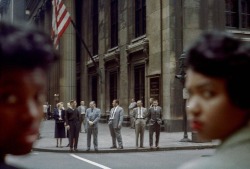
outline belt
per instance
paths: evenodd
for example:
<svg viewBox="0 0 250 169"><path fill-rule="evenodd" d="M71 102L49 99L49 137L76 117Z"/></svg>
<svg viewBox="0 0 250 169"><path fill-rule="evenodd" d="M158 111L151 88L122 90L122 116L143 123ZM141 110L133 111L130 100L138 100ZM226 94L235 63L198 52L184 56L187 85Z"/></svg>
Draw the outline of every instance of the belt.
<svg viewBox="0 0 250 169"><path fill-rule="evenodd" d="M139 119L146 119L144 118L136 118L136 120Z"/></svg>

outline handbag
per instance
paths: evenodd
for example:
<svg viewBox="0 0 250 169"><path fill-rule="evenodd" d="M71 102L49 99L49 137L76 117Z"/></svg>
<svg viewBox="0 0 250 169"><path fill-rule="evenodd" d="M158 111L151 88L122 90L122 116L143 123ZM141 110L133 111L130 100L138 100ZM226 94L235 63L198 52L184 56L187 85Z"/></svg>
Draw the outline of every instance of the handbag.
<svg viewBox="0 0 250 169"><path fill-rule="evenodd" d="M64 123L64 121L62 120L57 120L56 123L59 124Z"/></svg>

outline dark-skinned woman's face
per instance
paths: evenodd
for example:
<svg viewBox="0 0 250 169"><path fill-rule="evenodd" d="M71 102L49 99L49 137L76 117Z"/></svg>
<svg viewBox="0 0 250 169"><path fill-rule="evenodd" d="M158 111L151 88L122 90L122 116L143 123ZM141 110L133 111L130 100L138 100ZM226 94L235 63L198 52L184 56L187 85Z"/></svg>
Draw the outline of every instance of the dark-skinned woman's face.
<svg viewBox="0 0 250 169"><path fill-rule="evenodd" d="M43 108L42 106L45 101L46 83L46 76L45 72L41 69L37 68L32 70L27 70L15 68L16 69L5 70L1 72L0 77L0 119L0 148L2 155L7 154L12 154L17 155L29 153L31 149L33 144L37 139L39 131L39 127L41 120L43 112Z"/></svg>

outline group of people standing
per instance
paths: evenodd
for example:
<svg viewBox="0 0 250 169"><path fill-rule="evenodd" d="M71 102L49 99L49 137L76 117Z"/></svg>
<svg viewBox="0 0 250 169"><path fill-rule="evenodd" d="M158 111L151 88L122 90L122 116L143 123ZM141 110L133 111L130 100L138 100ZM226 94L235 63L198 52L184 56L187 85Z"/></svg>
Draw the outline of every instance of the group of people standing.
<svg viewBox="0 0 250 169"><path fill-rule="evenodd" d="M82 129L82 123L84 126L84 130L85 134L87 131L87 146L89 151L90 147L91 136L93 133L94 144L95 150L98 150L97 139L98 129L97 127L100 116L100 109L96 108L96 105L94 101L91 101L89 105L91 107L87 109L85 105L84 101L81 101L81 105L78 108L75 100L71 100L67 105L67 109L65 110L62 102L58 103L56 108L54 109L55 127L55 138L57 139L57 143L56 147L61 147L62 142L62 138L66 137L65 127L67 130L67 137L69 138L69 142L68 146L70 147L70 151L77 151L78 141L80 131L84 131ZM59 142L60 139L60 146L58 146Z"/></svg>
<svg viewBox="0 0 250 169"><path fill-rule="evenodd" d="M55 138L57 139L57 143L56 147L62 147L62 138L65 138L66 136L65 127L67 130L67 136L69 139L69 143L70 151L77 151L78 140L79 136L80 128L81 114L78 110L76 106L77 106L77 104L75 100L71 100L67 105L67 109L65 111L65 108L63 106L63 102L58 103L55 109L54 109L55 129Z"/></svg>
<svg viewBox="0 0 250 169"><path fill-rule="evenodd" d="M86 107L84 101L81 101L81 105L77 107L77 103L74 99L67 104L67 109L65 109L62 102L58 103L54 109L55 127L55 137L57 140L56 147L62 147L62 138L69 137L69 143L70 151L77 151L77 149L79 134L81 132L87 133L87 147L86 151L90 151L91 143L91 138L93 135L93 140L94 150L98 152L98 124L101 114L101 110L96 107L95 101L91 101L89 104L89 108ZM160 126L162 122L162 110L160 106L158 106L158 101L156 100L151 101L151 104L149 109L144 108L141 99L134 103L134 107L130 106L129 108L132 109L131 119L133 120L132 126L135 125L136 146L138 149L138 141L140 136L140 147L143 148L144 136L144 132L146 127L146 123L150 124L149 125L149 135L150 147L153 148L153 134L155 131L156 135L155 147L158 148L159 142L160 130ZM123 143L122 138L121 131L123 120L124 112L123 108L119 104L119 100L114 99L112 103L113 108L111 108L109 117L108 122L110 133L112 139L112 143L111 148L123 149Z"/></svg>
<svg viewBox="0 0 250 169"><path fill-rule="evenodd" d="M129 106L130 112L131 128L135 128L136 140L136 147L139 148L139 136L140 138L140 148L144 148L144 133L147 123L149 127L149 140L150 148L153 148L153 135L155 131L155 135L156 139L155 142L155 147L159 149L159 144L160 130L162 122L162 109L158 104L158 100L156 100L152 98L150 98L150 106L148 109L144 107L143 108L143 104L142 100L138 100L136 103L133 97Z"/></svg>

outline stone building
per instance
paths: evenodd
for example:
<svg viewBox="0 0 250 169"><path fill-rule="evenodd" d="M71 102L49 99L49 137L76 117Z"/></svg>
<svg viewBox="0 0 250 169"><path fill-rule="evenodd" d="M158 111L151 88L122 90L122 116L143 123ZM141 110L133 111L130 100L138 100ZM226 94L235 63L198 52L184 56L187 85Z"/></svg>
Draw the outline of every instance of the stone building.
<svg viewBox="0 0 250 169"><path fill-rule="evenodd" d="M178 131L182 131L183 124L184 102L182 94L183 84L174 76L180 72L179 63L179 58L197 36L204 31L216 29L228 31L232 33L246 41L250 41L250 2L247 0L84 0L78 1L64 0L67 10L69 11L78 31L77 34L72 24L68 28L61 39L59 50L61 57L59 63L53 67L49 74L50 78L48 92L48 101L54 104L55 101L64 101L65 103L72 99L83 100L87 103L92 100L96 101L98 106L102 111L102 122L107 119L111 105L112 99L118 98L125 111L125 120L124 125L128 125L128 106L131 98L139 99L143 101L145 107L149 107L149 98L151 97L159 100L160 104L163 108L164 129L169 132ZM51 20L52 12L50 0L26 0L26 9L30 10L29 20L35 23L40 27L50 32L51 28ZM82 42L84 41L93 59L92 60Z"/></svg>

